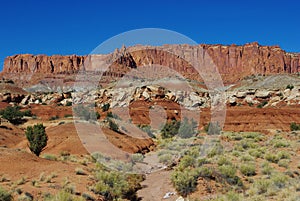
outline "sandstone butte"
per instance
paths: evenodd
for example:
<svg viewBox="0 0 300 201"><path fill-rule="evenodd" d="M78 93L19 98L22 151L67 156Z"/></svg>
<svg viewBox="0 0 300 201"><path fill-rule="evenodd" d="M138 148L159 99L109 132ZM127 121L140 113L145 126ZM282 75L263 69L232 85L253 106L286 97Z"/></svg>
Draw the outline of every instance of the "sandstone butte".
<svg viewBox="0 0 300 201"><path fill-rule="evenodd" d="M113 60L114 62L104 74L108 76L117 77L121 77L132 68L136 68L142 66L156 64L167 66L176 70L181 74L191 79L200 79L195 71L187 61L189 56L186 52L192 48L198 48L202 50L204 54L208 54L213 61L222 77L225 84L229 84L234 83L247 76L261 74L261 75L284 74L292 74L300 72L300 54L286 52L278 46L264 46L260 45L256 42L239 46L237 45L206 45L204 44L196 46L186 45L165 45L160 48L148 46L135 46L127 48L123 47L108 55L94 55L101 60ZM42 55L20 54L19 55L9 56L5 59L3 69L1 76L5 78L11 79L18 83L16 74L31 74L36 75L36 82L41 80L46 77L50 77L56 75L71 75L80 71L95 71L97 67L87 65L93 56L80 56L74 55L66 56L56 55L50 56ZM178 55L171 54L165 51L163 51L173 49Z"/></svg>

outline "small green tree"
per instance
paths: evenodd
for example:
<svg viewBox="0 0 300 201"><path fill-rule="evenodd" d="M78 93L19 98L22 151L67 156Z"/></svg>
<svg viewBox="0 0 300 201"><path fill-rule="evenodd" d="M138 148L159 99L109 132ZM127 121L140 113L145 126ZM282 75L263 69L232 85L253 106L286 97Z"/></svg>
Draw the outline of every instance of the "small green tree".
<svg viewBox="0 0 300 201"><path fill-rule="evenodd" d="M290 124L290 127L291 131L295 131L300 130L300 124L295 124L297 123L293 122Z"/></svg>
<svg viewBox="0 0 300 201"><path fill-rule="evenodd" d="M197 123L194 121L192 119L190 124L189 120L185 117L181 124L181 125L178 131L178 135L182 138L189 138L193 137L196 133L196 132L195 128L196 130Z"/></svg>
<svg viewBox="0 0 300 201"><path fill-rule="evenodd" d="M162 138L170 138L178 134L178 131L180 127L180 121L173 120L170 122L166 123L161 131L161 134Z"/></svg>
<svg viewBox="0 0 300 201"><path fill-rule="evenodd" d="M38 124L33 126L28 126L25 133L26 137L29 142L29 147L32 153L33 153L38 156L40 155L40 154L46 146L47 145L48 137L45 131L45 126L44 128L43 124Z"/></svg>
<svg viewBox="0 0 300 201"><path fill-rule="evenodd" d="M0 110L0 116L1 114L3 118L8 120L10 123L14 124L18 124L20 123L22 118L24 115L24 113L20 111L20 107L16 106L7 106L9 107L4 108L6 109Z"/></svg>

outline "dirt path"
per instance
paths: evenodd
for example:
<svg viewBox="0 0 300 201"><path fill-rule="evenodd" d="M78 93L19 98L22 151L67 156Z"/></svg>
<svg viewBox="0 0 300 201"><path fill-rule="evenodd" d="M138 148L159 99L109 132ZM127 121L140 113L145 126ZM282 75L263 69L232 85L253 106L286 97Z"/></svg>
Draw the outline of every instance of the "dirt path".
<svg viewBox="0 0 300 201"><path fill-rule="evenodd" d="M154 172L146 176L146 180L141 183L144 188L139 191L138 192L138 196L142 198L142 201L158 201L162 200L171 201L175 201L178 197L178 195L173 195L166 199L163 198L167 192L176 192L171 183L170 178L171 171L162 170L160 171Z"/></svg>
<svg viewBox="0 0 300 201"><path fill-rule="evenodd" d="M147 175L146 173L146 179L140 184L144 187L143 188L137 192L138 196L143 199L141 200L144 201L158 201L163 200L170 201L174 201L177 199L178 195L173 195L168 198L164 199L163 197L169 192L173 192L172 193L176 192L173 186L172 185L170 178L171 171L164 168L167 168L161 165L158 161L157 153L155 152L151 152L147 154L146 153L144 161L150 165L152 167L150 172L149 170Z"/></svg>

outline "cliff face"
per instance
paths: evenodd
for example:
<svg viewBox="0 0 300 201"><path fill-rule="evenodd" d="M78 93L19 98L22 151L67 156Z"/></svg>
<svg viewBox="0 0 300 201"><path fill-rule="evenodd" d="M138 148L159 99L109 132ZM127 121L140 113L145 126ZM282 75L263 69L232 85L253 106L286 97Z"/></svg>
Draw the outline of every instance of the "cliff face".
<svg viewBox="0 0 300 201"><path fill-rule="evenodd" d="M83 69L83 64L85 57L83 56L79 56L73 55L69 56L53 55L55 56L37 55L24 54L20 55L11 56L7 57L4 62L3 72L6 73L45 73L43 74L52 73L56 74L65 73L74 73L82 69Z"/></svg>
<svg viewBox="0 0 300 201"><path fill-rule="evenodd" d="M261 46L257 43L252 43L241 46L231 45L232 46L216 45L201 45L197 46L181 45L166 45L156 49L155 47L140 49L134 52L135 47L131 47L129 52L124 47L107 56L98 55L101 60L106 59L113 60L117 54L122 55L114 63L104 75L121 77L132 68L146 65L157 64L170 67L187 77L194 79L197 75L196 71L192 68L189 63L185 61L190 59L186 51L192 48L197 48L209 55L218 69L225 83L233 83L246 76L254 74L266 74L295 73L300 72L300 54L287 53L277 46ZM91 57L71 55L73 56L64 56L56 55L52 56L23 54L25 55L20 55L10 56L5 59L2 75L17 74L23 74L30 73L48 76L58 74L72 74L82 70L93 70L97 69L97 65L92 67L88 65L88 61L90 61ZM171 54L163 50L171 50L179 54Z"/></svg>

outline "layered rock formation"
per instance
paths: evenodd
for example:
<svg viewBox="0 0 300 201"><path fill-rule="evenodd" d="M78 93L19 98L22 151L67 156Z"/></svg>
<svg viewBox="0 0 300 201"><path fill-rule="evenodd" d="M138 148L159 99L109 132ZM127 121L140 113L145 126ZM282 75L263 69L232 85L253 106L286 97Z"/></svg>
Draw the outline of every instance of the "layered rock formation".
<svg viewBox="0 0 300 201"><path fill-rule="evenodd" d="M68 75L73 74L79 71L99 71L99 65L103 62L107 63L111 62L110 68L104 70L104 76L121 77L132 68L149 65L156 64L172 68L186 77L194 79L198 79L197 72L193 69L188 61L191 59L189 54L186 53L192 50L201 50L203 54L208 54L218 69L222 77L225 84L233 83L247 76L260 74L264 75L288 73L295 73L300 72L300 55L286 52L277 46L262 46L257 43L250 43L242 46L232 45L228 46L220 45L201 45L197 46L183 45L167 45L159 47L155 47L137 46L126 49L125 47L109 55L79 56L74 55L70 56L64 56L56 55L52 56L38 55L34 56L29 54L10 56L5 59L2 75L7 78L14 79L18 82L16 74L38 74L37 82L46 77L62 74ZM92 59L98 59L97 65L91 65ZM170 53L170 50L175 54Z"/></svg>

